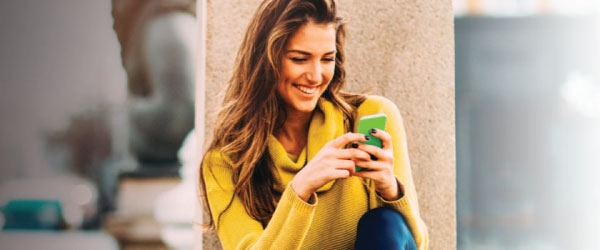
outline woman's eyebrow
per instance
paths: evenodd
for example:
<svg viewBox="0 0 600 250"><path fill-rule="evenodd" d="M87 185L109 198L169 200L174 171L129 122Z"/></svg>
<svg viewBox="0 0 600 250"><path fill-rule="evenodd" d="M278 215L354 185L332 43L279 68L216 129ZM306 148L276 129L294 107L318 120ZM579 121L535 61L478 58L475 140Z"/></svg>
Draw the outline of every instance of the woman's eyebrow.
<svg viewBox="0 0 600 250"><path fill-rule="evenodd" d="M307 56L311 56L313 54L311 53L306 51L298 50L288 50L287 53L297 53L302 54ZM324 55L331 55L335 54L336 51L334 50L335 51L330 51L325 53Z"/></svg>

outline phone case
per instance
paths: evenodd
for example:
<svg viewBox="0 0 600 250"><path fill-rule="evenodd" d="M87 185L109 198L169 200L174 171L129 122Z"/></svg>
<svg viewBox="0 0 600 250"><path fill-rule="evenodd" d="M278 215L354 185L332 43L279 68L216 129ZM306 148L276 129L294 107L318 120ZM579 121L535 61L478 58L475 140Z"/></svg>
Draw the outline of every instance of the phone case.
<svg viewBox="0 0 600 250"><path fill-rule="evenodd" d="M380 148L382 147L382 141L378 138L371 135L370 130L374 128L381 130L385 130L386 122L388 117L383 113L376 114L364 116L360 118L358 124L357 133L361 133L370 137L370 141L362 142L365 144L376 146ZM355 169L358 171L365 169L357 166Z"/></svg>

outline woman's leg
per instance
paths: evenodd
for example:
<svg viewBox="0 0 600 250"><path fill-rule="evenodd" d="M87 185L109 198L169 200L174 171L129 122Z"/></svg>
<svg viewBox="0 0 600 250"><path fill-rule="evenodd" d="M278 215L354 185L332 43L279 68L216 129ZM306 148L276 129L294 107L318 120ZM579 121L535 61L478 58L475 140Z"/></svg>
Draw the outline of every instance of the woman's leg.
<svg viewBox="0 0 600 250"><path fill-rule="evenodd" d="M404 250L413 249L417 249L412 234L406 224L400 213L392 209L381 207L369 211L363 215L359 221L355 246L356 249L384 249L388 250L395 249L400 249Z"/></svg>

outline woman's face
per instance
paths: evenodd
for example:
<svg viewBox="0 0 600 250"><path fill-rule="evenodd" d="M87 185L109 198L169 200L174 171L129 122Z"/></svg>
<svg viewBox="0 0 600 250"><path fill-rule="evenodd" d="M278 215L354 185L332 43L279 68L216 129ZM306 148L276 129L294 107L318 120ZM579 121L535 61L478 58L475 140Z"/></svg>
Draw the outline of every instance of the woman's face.
<svg viewBox="0 0 600 250"><path fill-rule="evenodd" d="M335 66L336 42L336 31L333 24L317 24L310 22L301 26L298 31L291 36L286 46L286 50L283 54L281 79L277 86L277 91L280 96L285 102L288 113L295 112L299 112L303 113L312 112L315 108L319 98L327 88L334 74Z"/></svg>

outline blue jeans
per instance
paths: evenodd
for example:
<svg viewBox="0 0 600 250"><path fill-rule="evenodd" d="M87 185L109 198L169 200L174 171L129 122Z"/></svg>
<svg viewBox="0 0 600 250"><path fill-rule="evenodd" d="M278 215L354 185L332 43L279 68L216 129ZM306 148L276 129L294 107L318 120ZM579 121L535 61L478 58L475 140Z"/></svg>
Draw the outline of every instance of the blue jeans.
<svg viewBox="0 0 600 250"><path fill-rule="evenodd" d="M383 249L387 250L396 249L408 250L409 249L416 249L416 245L414 239L410 230L399 212L389 208L381 207L369 211L363 215L359 221L355 246L355 249L368 249L372 250L379 249Z"/></svg>

